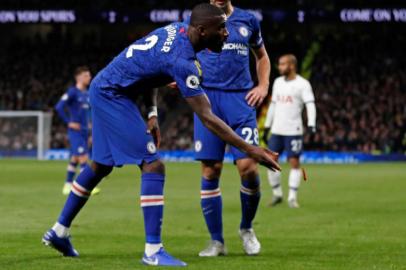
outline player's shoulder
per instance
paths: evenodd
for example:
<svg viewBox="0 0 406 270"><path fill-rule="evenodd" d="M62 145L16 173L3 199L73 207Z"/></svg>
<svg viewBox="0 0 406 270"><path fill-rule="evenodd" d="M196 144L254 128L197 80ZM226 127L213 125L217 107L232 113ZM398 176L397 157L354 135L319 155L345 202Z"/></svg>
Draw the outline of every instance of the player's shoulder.
<svg viewBox="0 0 406 270"><path fill-rule="evenodd" d="M238 19L246 21L251 24L258 23L259 21L255 15L253 13L248 10L242 9L238 7L234 7L234 15L233 17Z"/></svg>
<svg viewBox="0 0 406 270"><path fill-rule="evenodd" d="M274 82L274 84L278 84L285 81L284 76L280 76L276 78Z"/></svg>
<svg viewBox="0 0 406 270"><path fill-rule="evenodd" d="M189 25L183 22L174 22L167 25L163 26L159 28L158 28L151 33L156 34L166 35L169 32L177 31L181 29L182 27L186 27Z"/></svg>
<svg viewBox="0 0 406 270"><path fill-rule="evenodd" d="M79 90L73 85L71 86L69 86L66 91L66 92L69 96L73 96L76 95Z"/></svg>
<svg viewBox="0 0 406 270"><path fill-rule="evenodd" d="M234 6L234 11L233 11L235 16L238 17L242 18L251 19L255 18L254 13L253 15L250 11L237 7Z"/></svg>
<svg viewBox="0 0 406 270"><path fill-rule="evenodd" d="M297 73L296 78L297 82L301 85L306 86L310 86L310 84L309 80L308 80L300 75L298 74Z"/></svg>

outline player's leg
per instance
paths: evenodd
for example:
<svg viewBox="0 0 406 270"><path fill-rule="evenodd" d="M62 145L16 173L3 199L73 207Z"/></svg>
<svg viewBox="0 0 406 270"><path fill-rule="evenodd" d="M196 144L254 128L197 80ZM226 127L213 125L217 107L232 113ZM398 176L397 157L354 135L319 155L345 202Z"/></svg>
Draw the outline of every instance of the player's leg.
<svg viewBox="0 0 406 270"><path fill-rule="evenodd" d="M94 91L90 90L90 96L92 105L93 135L93 160L102 162L116 166L128 164L135 164L141 167L142 171L141 192L141 204L144 216L144 220L146 236L146 249L142 259L143 263L148 265L171 266L183 266L186 264L169 255L161 246L161 228L163 213L163 190L165 177L164 174L164 165L159 160L159 156L153 138L147 131L147 127L145 121L136 105L129 97L122 95L117 95L109 91L98 90Z"/></svg>
<svg viewBox="0 0 406 270"><path fill-rule="evenodd" d="M104 112L107 108L112 107L110 103L104 102L98 98L92 107L93 129L93 142L94 146L93 161L90 167L88 164L73 183L72 188L64 207L58 219L53 228L46 233L43 238L43 243L52 246L66 256L78 256L78 254L73 248L69 239L69 228L72 221L87 201L91 192L101 180L105 176L107 176L115 165L111 149L112 145L109 140L108 119L109 114ZM83 154L87 143L83 144L84 149L80 148L80 143L78 139L79 144L75 142L71 146L77 146L75 151L79 154ZM91 88L91 93L99 93L101 90L93 91Z"/></svg>
<svg viewBox="0 0 406 270"><path fill-rule="evenodd" d="M205 257L212 257L228 254L224 244L222 214L222 199L219 185L219 181L223 165L221 161L213 160L202 160L201 164L202 166L201 193L201 206L203 215L209 232L211 237L211 241L208 247L200 252L198 256Z"/></svg>
<svg viewBox="0 0 406 270"><path fill-rule="evenodd" d="M261 246L255 235L252 224L256 214L260 200L261 195L260 190L260 182L257 165L253 159L249 158L245 158L241 159L237 159L236 164L241 178L240 199L241 201L242 217L240 225L240 236L243 242L243 246L245 251L248 255L255 255L259 254Z"/></svg>
<svg viewBox="0 0 406 270"><path fill-rule="evenodd" d="M300 156L302 152L303 141L302 136L289 136L285 139L286 141L286 147L288 150L287 152L288 156L288 160L291 168L289 174L289 190L288 203L289 207L294 208L298 208L299 206L298 202L297 195L301 180L302 173L300 167Z"/></svg>
<svg viewBox="0 0 406 270"><path fill-rule="evenodd" d="M257 211L260 199L260 181L256 162L245 154L234 147L231 147L231 152L233 156L239 172L241 185L240 192L240 196L242 216L239 233L243 243L243 247L247 255L255 255L259 253L261 246L256 236L252 227L252 223ZM256 120L256 110L248 105L245 99L246 92L238 92L236 93L226 93L223 100L224 115L227 115L227 121L237 134L243 138L248 143L255 145L259 145L259 137Z"/></svg>
<svg viewBox="0 0 406 270"><path fill-rule="evenodd" d="M195 159L202 161L201 194L201 205L202 211L211 239L209 246L200 252L199 256L210 257L224 255L227 253L224 243L223 233L222 210L222 201L221 192L219 184L226 144L218 137L205 127L198 117L195 114L194 122ZM224 120L219 108L221 95L218 91L208 90L207 95L212 105L212 112Z"/></svg>
<svg viewBox="0 0 406 270"><path fill-rule="evenodd" d="M88 160L89 160L87 152L85 154L78 156L78 162L80 165L80 172L82 172L88 165ZM100 193L100 188L96 187L95 186L91 192L91 195L96 195Z"/></svg>
<svg viewBox="0 0 406 270"><path fill-rule="evenodd" d="M53 247L63 254L65 256L79 256L78 252L74 249L70 242L69 229L73 220L86 203L92 191L100 181L112 171L112 166L108 166L93 162L90 166L86 166L77 178L72 185L72 189L68 197L64 207L56 223L43 237L43 243Z"/></svg>
<svg viewBox="0 0 406 270"><path fill-rule="evenodd" d="M273 195L272 199L269 204L269 206L275 206L281 203L283 199L283 193L281 183L281 172L279 171L275 171L267 170L268 181L271 187L272 187ZM268 145L269 149L280 154L282 153L284 148L284 144L283 137L279 135L275 134L272 134Z"/></svg>
<svg viewBox="0 0 406 270"><path fill-rule="evenodd" d="M62 190L62 194L64 195L68 195L70 192L72 183L76 173L76 168L79 162L78 161L78 157L74 155L72 155L70 159L68 164L67 169L66 179Z"/></svg>
<svg viewBox="0 0 406 270"><path fill-rule="evenodd" d="M173 257L165 251L162 244L161 235L164 205L164 194L165 172L164 164L160 160L156 160L149 163L144 162L141 166L142 171L141 192L141 206L143 211L144 221L144 226L146 238L145 251L142 260L143 263L149 265L176 266L185 266L185 263Z"/></svg>

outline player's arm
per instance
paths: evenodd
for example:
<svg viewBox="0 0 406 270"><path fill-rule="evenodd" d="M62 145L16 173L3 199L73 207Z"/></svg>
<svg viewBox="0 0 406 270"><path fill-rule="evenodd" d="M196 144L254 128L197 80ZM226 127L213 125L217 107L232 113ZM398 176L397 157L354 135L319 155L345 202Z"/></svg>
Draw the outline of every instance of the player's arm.
<svg viewBox="0 0 406 270"><path fill-rule="evenodd" d="M72 99L72 93L69 91L64 94L56 105L55 108L59 116L64 122L64 123L68 125L68 127L74 130L80 130L80 124L77 122L71 122L69 121L69 117L66 111L65 110L66 107Z"/></svg>
<svg viewBox="0 0 406 270"><path fill-rule="evenodd" d="M308 120L307 125L311 133L315 133L316 131L316 112L315 99L313 91L311 85L307 82L302 92L302 98L304 103L305 103L307 118Z"/></svg>
<svg viewBox="0 0 406 270"><path fill-rule="evenodd" d="M153 136L156 146L159 147L161 139L160 128L159 129L158 118L158 113L157 102L158 90L159 89L155 88L143 95L144 101L144 103L148 109L147 132L151 134Z"/></svg>
<svg viewBox="0 0 406 270"><path fill-rule="evenodd" d="M264 125L264 131L263 136L262 138L265 143L267 143L269 135L275 112L275 102L271 100L270 104L269 105L267 113L266 118Z"/></svg>
<svg viewBox="0 0 406 270"><path fill-rule="evenodd" d="M267 167L272 170L280 170L279 164L275 161L277 158L277 154L267 149L251 145L247 143L240 137L227 125L220 119L215 115L212 112L210 103L206 95L198 95L191 97L186 97L186 100L193 110L197 115L204 125L211 131L223 140L233 146L248 154L252 158L262 165Z"/></svg>
<svg viewBox="0 0 406 270"><path fill-rule="evenodd" d="M253 31L249 41L251 49L255 57L256 61L256 68L258 80L258 85L249 92L246 97L247 101L250 106L259 106L263 101L266 97L268 93L270 72L271 72L271 63L264 44L261 33L259 21L254 17L252 17L251 22L251 26Z"/></svg>
<svg viewBox="0 0 406 270"><path fill-rule="evenodd" d="M69 100L69 94L68 92L64 94L55 106L55 109L58 114L59 118L61 118L64 123L68 125L69 123L69 117L65 110L67 104Z"/></svg>
<svg viewBox="0 0 406 270"><path fill-rule="evenodd" d="M68 124L69 120L68 116L65 110L66 103L65 94L58 102L55 107L55 109L58 115L62 120L65 124Z"/></svg>
<svg viewBox="0 0 406 270"><path fill-rule="evenodd" d="M265 121L264 126L264 130L262 139L266 144L268 141L269 133L272 125L275 113L275 108L276 102L275 104L274 98L276 94L275 87L275 81L272 88L272 96L271 101L269 105Z"/></svg>
<svg viewBox="0 0 406 270"><path fill-rule="evenodd" d="M254 54L256 61L256 68L258 79L258 85L255 87L247 94L246 99L250 106L259 106L263 101L266 97L268 93L269 84L269 80L271 69L270 59L264 46L261 46L260 48L252 50Z"/></svg>

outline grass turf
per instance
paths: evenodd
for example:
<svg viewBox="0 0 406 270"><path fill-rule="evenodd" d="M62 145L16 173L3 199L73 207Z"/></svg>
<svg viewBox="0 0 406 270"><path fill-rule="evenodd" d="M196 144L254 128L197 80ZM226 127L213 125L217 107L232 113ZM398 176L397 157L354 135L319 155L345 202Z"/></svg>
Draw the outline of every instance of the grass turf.
<svg viewBox="0 0 406 270"><path fill-rule="evenodd" d="M237 233L240 216L239 189L239 178L233 165L225 165L221 183L224 208L224 233L229 252L229 256L217 258L200 258L196 255L207 244L208 236L201 213L199 201L200 171L198 164L168 163L165 202L163 237L167 250L189 264L188 269L257 269L406 269L406 167L405 163L350 165L306 165L309 181L302 184L299 196L303 208L290 210L285 204L272 209L265 207L272 193L265 177L265 170L261 169L263 184L263 196L254 226L262 245L261 256L249 257L244 255ZM144 238L142 215L139 206L139 189L140 175L138 169L133 166L117 169L101 183L102 193L92 198L75 221L72 230L74 246L82 254L80 259L63 258L53 250L43 247L40 241L42 235L55 221L65 200L61 193L66 163L17 160L0 160L0 269L146 269L139 262L143 252ZM288 169L285 164L283 180L286 195Z"/></svg>

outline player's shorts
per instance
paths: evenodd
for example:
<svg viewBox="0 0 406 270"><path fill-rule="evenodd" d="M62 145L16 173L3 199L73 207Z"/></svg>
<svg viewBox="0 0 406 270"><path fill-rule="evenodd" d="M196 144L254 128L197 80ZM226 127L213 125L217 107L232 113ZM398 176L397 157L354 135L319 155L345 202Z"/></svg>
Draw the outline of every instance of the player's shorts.
<svg viewBox="0 0 406 270"><path fill-rule="evenodd" d="M285 150L288 158L294 157L298 157L302 154L303 148L303 137L302 135L294 136L287 136L275 134L272 134L268 144L270 150L271 150L280 154L282 154Z"/></svg>
<svg viewBox="0 0 406 270"><path fill-rule="evenodd" d="M68 137L70 145L70 155L73 156L79 156L88 154L88 134L87 130L76 131L69 128L68 131Z"/></svg>
<svg viewBox="0 0 406 270"><path fill-rule="evenodd" d="M258 145L259 141L256 117L256 108L249 106L245 98L247 94L247 91L229 91L205 90L211 104L213 113L221 119L228 125L241 137L248 143L254 145ZM226 148L226 143L206 128L196 115L194 117L194 129L195 159L198 160L214 160L221 161L223 160ZM231 146L230 151L233 157L234 161L245 158L248 156L236 148Z"/></svg>
<svg viewBox="0 0 406 270"><path fill-rule="evenodd" d="M125 164L134 164L141 165L143 162L150 163L160 158L156 147L153 141L153 137L147 133L147 126L138 108L130 98L113 90L100 89L97 85L91 84L89 93L91 106L93 128L92 129L92 159L96 162L104 165L113 166L121 166Z"/></svg>

